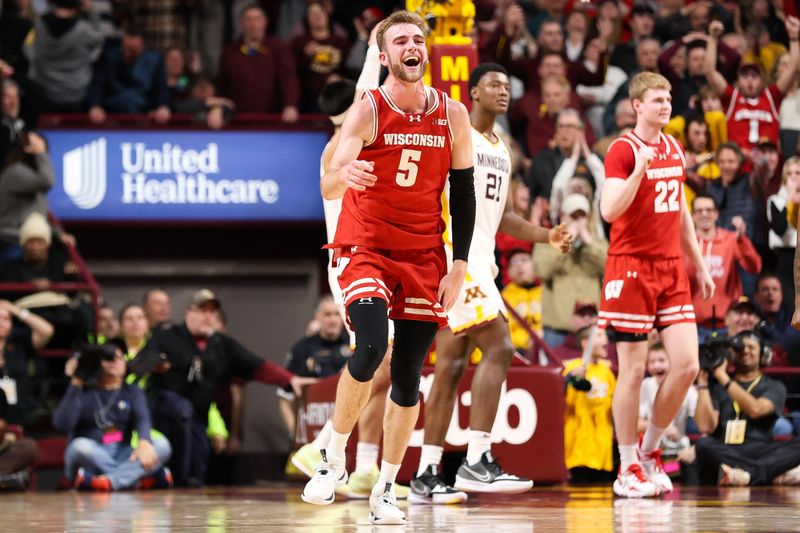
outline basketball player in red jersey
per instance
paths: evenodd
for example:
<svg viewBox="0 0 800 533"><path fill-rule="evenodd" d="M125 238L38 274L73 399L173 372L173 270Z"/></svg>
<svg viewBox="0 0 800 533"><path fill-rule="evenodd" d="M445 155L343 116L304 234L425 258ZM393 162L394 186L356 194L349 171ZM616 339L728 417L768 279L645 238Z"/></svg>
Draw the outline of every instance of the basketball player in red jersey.
<svg viewBox="0 0 800 533"><path fill-rule="evenodd" d="M384 418L383 460L379 479L370 496L370 522L377 524L405 524L405 515L396 505L393 485L418 415L419 382L422 363L439 328L447 324L447 315L463 285L475 217L472 148L469 117L464 106L421 82L427 62L425 22L418 15L400 10L383 21L377 35L381 63L390 70L384 86L370 91L350 108L342 127L340 138L321 186L325 199L344 197L334 241L327 246L334 249L347 316L356 336L356 348L339 380L330 441L315 474L303 491L302 500L321 505L332 503L336 485L346 482L344 463L346 442L370 394L372 377L386 350L388 318L395 320L395 340L390 368L392 387ZM447 271L442 235L443 229L441 197L449 173L454 262L451 271Z"/></svg>
<svg viewBox="0 0 800 533"><path fill-rule="evenodd" d="M600 200L601 215L612 225L598 325L615 331L619 361L619 376L613 400L613 414L621 461L620 471L613 488L617 495L627 497L647 497L672 490L672 485L661 464L658 444L666 428L675 416L698 372L698 338L689 284L682 262L682 247L697 267L699 282L705 297L711 297L715 288L696 241L694 226L684 198L685 162L683 150L675 139L660 130L668 123L672 108L669 82L661 75L645 72L634 76L629 87L629 95L637 115L637 123L633 131L620 137L611 144L605 162L606 180ZM636 436L640 384L643 378L647 355L647 334L654 326L658 329L671 361L671 370L657 392L650 423L637 449Z"/></svg>
<svg viewBox="0 0 800 533"><path fill-rule="evenodd" d="M759 138L764 136L777 141L780 128L779 109L783 98L795 79L800 61L800 45L798 41L800 29L800 20L792 16L786 16L785 26L790 42L789 52L791 59L789 65L773 83L765 87L761 68L756 63L742 63L739 68L737 84L735 88L716 70L717 50L717 40L725 29L721 21L713 21L709 26L710 37L707 42L705 65L705 74L710 84L721 97L727 120L728 139L737 143L748 157Z"/></svg>

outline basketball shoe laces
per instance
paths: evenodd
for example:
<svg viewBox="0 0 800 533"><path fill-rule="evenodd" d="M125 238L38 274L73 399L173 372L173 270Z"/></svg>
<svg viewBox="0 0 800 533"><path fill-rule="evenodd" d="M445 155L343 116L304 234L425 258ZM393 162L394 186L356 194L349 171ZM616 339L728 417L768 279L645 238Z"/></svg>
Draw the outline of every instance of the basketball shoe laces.
<svg viewBox="0 0 800 533"><path fill-rule="evenodd" d="M625 473L629 472L635 475L639 481L643 483L648 482L644 475L642 468L639 464L631 464Z"/></svg>
<svg viewBox="0 0 800 533"><path fill-rule="evenodd" d="M500 476L506 473L502 468L497 460L494 456L491 451L485 455L489 462L485 466L487 471L489 471L495 478Z"/></svg>

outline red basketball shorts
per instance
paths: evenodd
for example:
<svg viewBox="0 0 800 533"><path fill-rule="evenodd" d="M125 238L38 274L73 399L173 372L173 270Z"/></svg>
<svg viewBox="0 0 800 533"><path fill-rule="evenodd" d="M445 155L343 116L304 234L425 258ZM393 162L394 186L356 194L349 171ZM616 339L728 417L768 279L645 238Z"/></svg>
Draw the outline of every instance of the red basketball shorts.
<svg viewBox="0 0 800 533"><path fill-rule="evenodd" d="M651 259L634 256L610 255L607 260L603 284L601 304L598 323L600 327L623 332L646 334L654 327L661 329L670 325L683 322L696 322L688 279L681 259Z"/></svg>
<svg viewBox="0 0 800 533"><path fill-rule="evenodd" d="M354 301L364 298L380 298L386 301L389 308L389 318L396 320L411 320L436 322L442 327L447 324L446 314L439 301L438 295L439 283L447 272L446 258L443 247L421 250L379 250L356 246L339 249L334 257L335 265L338 270L338 283L342 290L342 297L346 308Z"/></svg>

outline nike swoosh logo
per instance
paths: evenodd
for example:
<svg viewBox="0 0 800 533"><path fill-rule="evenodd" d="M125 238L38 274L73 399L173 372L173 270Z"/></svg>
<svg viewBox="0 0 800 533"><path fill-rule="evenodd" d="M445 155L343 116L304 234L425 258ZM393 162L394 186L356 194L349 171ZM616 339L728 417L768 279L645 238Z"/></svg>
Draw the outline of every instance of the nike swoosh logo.
<svg viewBox="0 0 800 533"><path fill-rule="evenodd" d="M467 466L464 466L465 470L478 480L482 482L489 482L491 479L491 474L487 473L481 474L479 474Z"/></svg>

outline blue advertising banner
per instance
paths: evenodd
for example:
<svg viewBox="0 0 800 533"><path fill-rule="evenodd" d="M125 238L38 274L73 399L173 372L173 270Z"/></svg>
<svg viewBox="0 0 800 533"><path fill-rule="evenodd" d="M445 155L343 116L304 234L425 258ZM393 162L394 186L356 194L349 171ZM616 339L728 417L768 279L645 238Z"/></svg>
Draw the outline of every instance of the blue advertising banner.
<svg viewBox="0 0 800 533"><path fill-rule="evenodd" d="M322 203L319 191L319 160L329 136L324 132L247 132L121 131L52 130L43 132L48 141L56 174L56 185L49 194L50 209L62 220L177 221L215 221L232 220L255 221L306 221L323 219Z"/></svg>

